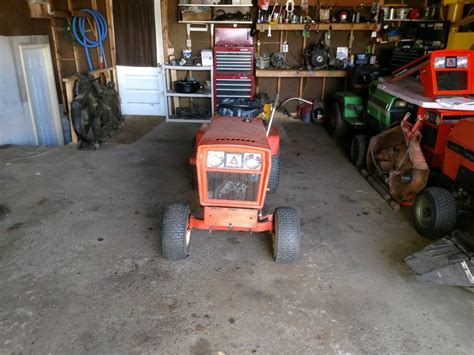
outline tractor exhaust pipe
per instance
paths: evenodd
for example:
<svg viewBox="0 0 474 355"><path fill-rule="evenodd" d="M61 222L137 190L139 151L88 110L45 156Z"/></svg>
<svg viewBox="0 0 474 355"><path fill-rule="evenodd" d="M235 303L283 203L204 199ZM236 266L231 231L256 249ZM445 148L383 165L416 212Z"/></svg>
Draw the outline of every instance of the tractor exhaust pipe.
<svg viewBox="0 0 474 355"><path fill-rule="evenodd" d="M269 122L266 133L267 138L268 137L270 132L274 117L278 105L279 97L280 93L278 92L276 95L272 110Z"/></svg>

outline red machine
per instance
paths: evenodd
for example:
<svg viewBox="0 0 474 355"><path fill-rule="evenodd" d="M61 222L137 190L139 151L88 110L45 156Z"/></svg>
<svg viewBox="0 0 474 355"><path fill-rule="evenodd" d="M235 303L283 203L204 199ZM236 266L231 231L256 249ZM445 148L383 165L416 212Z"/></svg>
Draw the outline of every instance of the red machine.
<svg viewBox="0 0 474 355"><path fill-rule="evenodd" d="M271 232L273 236L273 252L276 262L290 262L295 261L299 253L300 229L298 213L295 209L288 207L276 208L273 214L264 215L262 211L267 192L275 192L279 178L279 133L275 127L265 130L264 122L259 119L244 119L237 117L215 116L209 125L204 124L195 136L196 148L189 162L196 166L200 203L203 208L202 217L191 216L189 206L184 203L174 203L168 206L164 214L162 247L164 256L172 260L178 260L186 257L192 229L239 231L248 232Z"/></svg>
<svg viewBox="0 0 474 355"><path fill-rule="evenodd" d="M423 85L425 96L432 97L438 97L444 95L471 95L474 91L474 52L463 50L441 50L432 52L429 56L429 61L424 68L420 68L420 79Z"/></svg>
<svg viewBox="0 0 474 355"><path fill-rule="evenodd" d="M441 238L420 251L408 256L404 260L421 281L445 285L472 287L474 283L474 236L454 229L460 212L474 212L474 119L462 119L454 125L445 144L445 152L441 170L440 183L435 186L426 188L417 196L413 210L413 215L416 228L423 236L433 239Z"/></svg>
<svg viewBox="0 0 474 355"><path fill-rule="evenodd" d="M418 109L418 120L417 124L421 124L421 146L424 157L430 169L430 185L417 194L412 211L414 223L417 230L424 237L437 240L420 251L408 256L404 259L419 280L436 284L471 287L474 285L474 236L455 229L460 214L474 212L474 111L465 111L443 108L424 108L422 104ZM462 50L440 50L432 53L394 72L390 81L395 82L418 72L426 102L433 106L434 100L442 96L465 96L465 102L469 102L474 92L474 51Z"/></svg>
<svg viewBox="0 0 474 355"><path fill-rule="evenodd" d="M419 71L420 78L424 91L425 97L435 98L445 95L472 95L474 92L474 51L464 50L436 50L398 69L392 73L391 81L395 82Z"/></svg>
<svg viewBox="0 0 474 355"><path fill-rule="evenodd" d="M254 54L253 39L250 35L250 29L246 28L241 28L219 27L215 29L214 64L214 89L215 101L216 108L224 99L235 98L239 98L252 99L254 94Z"/></svg>
<svg viewBox="0 0 474 355"><path fill-rule="evenodd" d="M474 117L474 111L462 111L419 108L418 111L418 115L423 118L421 129L421 146L426 160L431 169L439 169L443 166L444 156L446 149L446 141L451 130L455 126L459 120Z"/></svg>
<svg viewBox="0 0 474 355"><path fill-rule="evenodd" d="M418 144L418 138L415 143L402 136L403 127L390 129L372 138L367 157L367 163L369 174L381 168L390 172L388 182L391 197L405 205L412 205L415 197L427 184L429 175L432 182L443 168L445 160L446 142L451 130L462 120L474 117L474 111L467 111L444 108L434 100L445 96L474 95L474 51L466 50L438 50L431 53L408 64L393 72L392 76L388 81L396 88L398 84L392 84L402 80L407 80L398 86L398 92L403 99L413 104L419 105L417 111L417 122L411 129L419 132L415 134L421 137L417 154L413 151ZM407 76L419 74L419 82ZM420 165L423 169L415 169L413 165ZM418 88L422 90L424 97L420 95ZM440 108L426 108L432 106L437 106ZM410 92L417 98L412 99ZM402 144L405 140L407 148ZM424 178L418 177L422 173ZM386 169L383 167L389 162ZM381 161L375 162L379 157ZM406 149L409 154L405 154Z"/></svg>
<svg viewBox="0 0 474 355"><path fill-rule="evenodd" d="M413 211L415 226L422 236L432 239L436 239L450 234L455 227L458 216L460 210L466 211L473 210L474 206L474 118L460 120L454 125L445 140L438 140L440 146L442 143L443 154L438 156L442 158L439 168L438 184L433 187L429 187L422 191L416 198ZM474 117L473 112L470 117Z"/></svg>
<svg viewBox="0 0 474 355"><path fill-rule="evenodd" d="M452 130L448 138L443 168L443 173L453 181L463 186L474 194L474 118L459 121Z"/></svg>

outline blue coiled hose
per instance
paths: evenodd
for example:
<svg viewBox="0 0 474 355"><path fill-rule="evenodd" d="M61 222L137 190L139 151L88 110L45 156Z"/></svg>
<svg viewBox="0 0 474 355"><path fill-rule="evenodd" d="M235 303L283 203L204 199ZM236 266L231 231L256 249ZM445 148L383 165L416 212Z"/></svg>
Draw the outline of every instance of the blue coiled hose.
<svg viewBox="0 0 474 355"><path fill-rule="evenodd" d="M85 8L80 11L85 12L91 15L96 24L97 32L97 40L92 40L88 37L87 37L85 25L86 21L86 17L73 17L72 24L72 31L75 39L80 45L84 47L89 69L90 71L94 70L89 51L90 48L94 48L99 47L99 52L102 59L106 66L106 58L103 43L106 39L108 34L108 29L107 22L105 18L99 11Z"/></svg>

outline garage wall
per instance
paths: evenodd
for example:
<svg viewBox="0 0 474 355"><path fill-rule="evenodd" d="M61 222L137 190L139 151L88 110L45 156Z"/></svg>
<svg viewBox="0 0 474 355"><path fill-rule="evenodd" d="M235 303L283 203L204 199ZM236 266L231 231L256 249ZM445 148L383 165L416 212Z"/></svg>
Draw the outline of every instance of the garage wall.
<svg viewBox="0 0 474 355"><path fill-rule="evenodd" d="M66 39L62 32L58 32L58 36L59 46L60 46L63 58L73 58L73 47ZM64 77L72 75L76 73L75 63L72 61L64 61L62 64L63 70L62 72ZM78 46L79 67L80 71L87 71L88 68L83 46ZM92 0L73 0L73 10L78 11L84 8L92 8ZM56 11L68 11L68 0L52 0L52 8ZM111 66L112 61L109 41L107 39L104 43L104 48L108 66ZM106 17L106 0L96 0L98 10ZM95 68L98 68L98 58L96 49L91 49L90 51L93 64ZM57 18L56 23L62 27L64 22L63 20Z"/></svg>
<svg viewBox="0 0 474 355"><path fill-rule="evenodd" d="M45 19L31 19L29 13L27 2L23 0L2 0L0 8L0 35L7 36L34 35L49 35L49 20Z"/></svg>
<svg viewBox="0 0 474 355"><path fill-rule="evenodd" d="M178 6L176 1L168 1L168 15L169 37L168 47L175 49L175 56L179 59L182 55L182 51L186 46L186 25L178 23ZM302 43L301 31L287 31L287 39L290 45L290 52L287 56L288 63L298 68L301 63L303 50ZM279 50L279 31L273 31L272 37L268 38L266 33L259 33L258 38L261 42L261 51L271 53ZM210 48L210 34L203 32L192 32L192 41L193 57L200 54L201 49ZM298 95L299 87L299 78L284 78L284 83L281 87L280 97L283 99ZM317 78L313 78L309 80L305 79L304 88L304 96L310 98L319 97L321 91L322 79ZM259 92L264 92L268 94L273 98L276 93L277 87L277 78L258 78L258 85ZM353 46L355 52L359 51L363 52L370 39L370 32L366 31L355 32L356 37ZM335 53L337 46L347 46L347 39L350 31L333 31L332 48ZM330 96L334 92L343 88L344 80L335 78L326 78L326 97ZM306 40L308 44L319 40L325 31L318 32L312 31L311 37ZM291 110L295 110L296 104L289 103L288 108Z"/></svg>
<svg viewBox="0 0 474 355"><path fill-rule="evenodd" d="M43 35L48 35L49 37L50 47L53 48L53 44L51 40L50 25L49 19L32 19L30 16L28 5L26 1L20 0L2 0L0 7L0 36L20 36ZM57 70L54 51L52 51L53 65L55 77L57 92L59 98L61 97L59 89L59 81L57 75L56 76Z"/></svg>
<svg viewBox="0 0 474 355"><path fill-rule="evenodd" d="M61 101L61 96L59 90L60 85L57 74L58 72L50 28L51 24L50 19L46 19L30 18L29 8L26 0L2 0L0 8L0 35L6 36L43 35L48 35L52 51L53 63L55 73L56 85L58 89L58 96ZM73 58L73 47L66 39L62 31L58 30L57 32L60 50L63 58ZM62 61L62 74L64 78L77 72L74 61ZM59 11L68 11L68 0L52 0L52 10ZM83 47L78 47L79 67L80 71L88 71L86 58ZM92 0L73 0L74 10L79 10L85 8L92 8ZM110 46L107 39L104 43L108 66L112 65ZM97 6L99 11L106 16L106 0L96 0ZM98 69L98 57L94 48L91 55L94 66ZM59 27L64 27L64 20L57 18L55 23Z"/></svg>

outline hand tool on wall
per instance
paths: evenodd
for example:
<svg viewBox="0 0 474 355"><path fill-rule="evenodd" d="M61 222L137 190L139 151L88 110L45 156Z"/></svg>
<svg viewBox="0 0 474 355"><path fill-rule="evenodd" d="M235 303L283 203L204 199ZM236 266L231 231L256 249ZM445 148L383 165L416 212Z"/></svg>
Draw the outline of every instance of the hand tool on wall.
<svg viewBox="0 0 474 355"><path fill-rule="evenodd" d="M285 18L285 22L289 22L293 15L294 9L295 4L293 0L287 0L286 4L285 5L285 10L286 14Z"/></svg>
<svg viewBox="0 0 474 355"><path fill-rule="evenodd" d="M275 24L278 23L278 14L276 20L275 17L275 11L277 7L278 5L279 7L279 1L277 0L274 5L270 14L268 18L268 22L271 24Z"/></svg>
<svg viewBox="0 0 474 355"><path fill-rule="evenodd" d="M331 44L332 31L332 27L330 24L329 29L324 35L324 43L326 47L330 48Z"/></svg>

